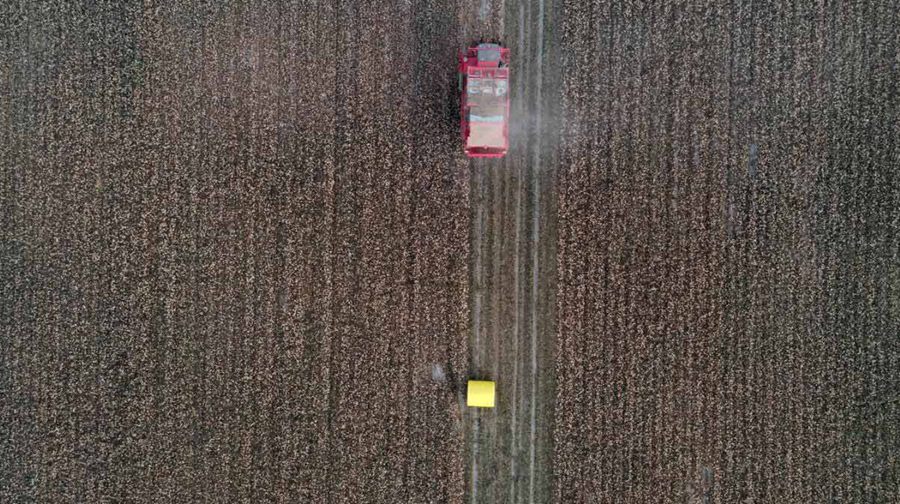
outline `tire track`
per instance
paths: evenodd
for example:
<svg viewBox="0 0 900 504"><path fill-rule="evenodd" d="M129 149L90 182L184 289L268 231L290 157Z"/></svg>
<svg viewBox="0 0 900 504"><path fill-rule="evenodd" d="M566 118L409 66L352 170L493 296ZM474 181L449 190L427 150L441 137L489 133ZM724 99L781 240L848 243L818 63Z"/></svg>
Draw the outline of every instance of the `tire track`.
<svg viewBox="0 0 900 504"><path fill-rule="evenodd" d="M535 129L538 135L532 161L532 199L534 206L532 220L531 248L532 246L531 311L531 396L529 458L529 504L534 502L535 453L536 445L536 417L538 362L537 358L538 330L538 303L539 273L541 269L538 261L539 247L539 241L541 234L541 162L542 158L541 153L542 139L545 132L542 127L542 107L544 19L544 0L538 0L537 31L537 52L535 78L537 99L535 103Z"/></svg>

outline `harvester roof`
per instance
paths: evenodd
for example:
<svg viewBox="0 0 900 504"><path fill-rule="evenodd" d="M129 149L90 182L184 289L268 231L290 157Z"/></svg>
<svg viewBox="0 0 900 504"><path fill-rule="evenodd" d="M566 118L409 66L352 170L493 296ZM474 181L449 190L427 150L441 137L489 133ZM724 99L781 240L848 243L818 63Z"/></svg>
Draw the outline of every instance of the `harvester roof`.
<svg viewBox="0 0 900 504"><path fill-rule="evenodd" d="M469 147L505 147L505 135L504 131L508 102L507 98L508 88L508 82L506 72L488 72L482 69L470 68L467 83L467 103L469 107L468 116L470 131L467 143Z"/></svg>
<svg viewBox="0 0 900 504"><path fill-rule="evenodd" d="M492 158L499 158L506 155L508 144L509 98L509 49L494 43L481 43L476 46L470 47L459 58L460 83L462 94L460 101L461 113L461 130L465 145L465 152L469 157Z"/></svg>

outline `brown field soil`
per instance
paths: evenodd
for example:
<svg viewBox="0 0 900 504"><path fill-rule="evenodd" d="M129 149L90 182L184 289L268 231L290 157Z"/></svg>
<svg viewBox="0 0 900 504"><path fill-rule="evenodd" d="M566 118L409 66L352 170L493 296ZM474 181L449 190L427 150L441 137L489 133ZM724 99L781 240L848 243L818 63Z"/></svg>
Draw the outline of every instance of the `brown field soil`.
<svg viewBox="0 0 900 504"><path fill-rule="evenodd" d="M565 75L563 110L566 117L559 175L558 322L554 470L554 502L896 502L900 497L900 366L900 140L900 99L897 92L900 18L893 2L853 2L841 4L731 2L720 7L567 1L563 45L576 53Z"/></svg>
<svg viewBox="0 0 900 504"><path fill-rule="evenodd" d="M227 7L202 3L131 6L106 1L93 7L16 7L6 24L2 59L3 119L3 399L0 403L0 501L260 502L460 502L464 491L461 414L456 392L467 368L469 173L450 118L456 48L449 11L443 20L428 4L335 2L255 3ZM434 364L447 371L448 380L433 377ZM386 23L393 19L415 19L400 28Z"/></svg>
<svg viewBox="0 0 900 504"><path fill-rule="evenodd" d="M900 141L900 15L889 1L814 5L739 1L723 7L573 0L329 1L0 3L0 502L773 502L892 502L900 500ZM500 37L513 53L511 151L504 160L470 161L461 152L456 109L456 51L478 37ZM472 376L497 380L498 408L465 409L465 381Z"/></svg>

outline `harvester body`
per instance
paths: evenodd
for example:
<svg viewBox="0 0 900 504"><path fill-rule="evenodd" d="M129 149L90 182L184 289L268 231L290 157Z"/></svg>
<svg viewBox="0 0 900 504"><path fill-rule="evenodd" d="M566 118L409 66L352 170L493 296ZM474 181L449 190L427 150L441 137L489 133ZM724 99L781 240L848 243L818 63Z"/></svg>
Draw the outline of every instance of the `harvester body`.
<svg viewBox="0 0 900 504"><path fill-rule="evenodd" d="M459 65L461 128L465 152L469 157L500 158L506 154L508 147L509 101L509 49L493 43L481 43L467 49L466 54L460 54Z"/></svg>

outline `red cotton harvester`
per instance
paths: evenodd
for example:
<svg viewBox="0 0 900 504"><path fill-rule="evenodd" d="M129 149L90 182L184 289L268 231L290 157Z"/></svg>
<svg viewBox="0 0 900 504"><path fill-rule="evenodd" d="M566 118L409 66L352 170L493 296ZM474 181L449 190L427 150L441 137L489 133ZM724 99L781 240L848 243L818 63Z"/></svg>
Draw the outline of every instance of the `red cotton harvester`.
<svg viewBox="0 0 900 504"><path fill-rule="evenodd" d="M469 157L500 158L506 154L508 146L509 100L509 49L494 43L480 43L467 49L466 54L459 54L459 79L461 118L461 129L465 152Z"/></svg>

